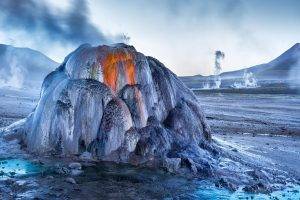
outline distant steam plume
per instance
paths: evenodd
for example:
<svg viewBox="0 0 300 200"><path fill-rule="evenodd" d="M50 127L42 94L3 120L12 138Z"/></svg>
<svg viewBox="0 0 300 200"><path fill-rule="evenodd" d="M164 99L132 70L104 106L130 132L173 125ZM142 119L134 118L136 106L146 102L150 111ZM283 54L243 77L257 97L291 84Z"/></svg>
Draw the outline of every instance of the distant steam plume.
<svg viewBox="0 0 300 200"><path fill-rule="evenodd" d="M253 73L252 72L248 72L247 68L246 70L245 68L243 77L242 82L235 82L232 86L232 87L237 88L254 88L258 87L258 84L256 79Z"/></svg>
<svg viewBox="0 0 300 200"><path fill-rule="evenodd" d="M109 38L105 35L96 27L91 23L88 17L89 12L87 4L85 0L73 0L71 3L71 8L67 10L55 10L50 8L44 1L38 0L0 0L0 23L1 29L20 30L32 33L36 33L40 37L44 37L49 40L58 41L62 43L67 43L76 46L83 43L100 44L114 42L113 39ZM121 39L120 35L117 39Z"/></svg>
<svg viewBox="0 0 300 200"><path fill-rule="evenodd" d="M221 79L220 75L222 70L221 64L221 60L224 59L225 55L224 52L223 52L219 50L216 51L215 52L215 67L214 71L215 79L215 86L216 88L220 88L221 83Z"/></svg>
<svg viewBox="0 0 300 200"><path fill-rule="evenodd" d="M24 78L23 73L24 73L21 68L20 64L15 56L11 55L10 57L9 55L9 60L10 66L9 64L10 71L7 75L7 73L2 73L6 75L7 76L3 77L0 74L0 88L3 87L12 87L18 89L22 88L24 82Z"/></svg>

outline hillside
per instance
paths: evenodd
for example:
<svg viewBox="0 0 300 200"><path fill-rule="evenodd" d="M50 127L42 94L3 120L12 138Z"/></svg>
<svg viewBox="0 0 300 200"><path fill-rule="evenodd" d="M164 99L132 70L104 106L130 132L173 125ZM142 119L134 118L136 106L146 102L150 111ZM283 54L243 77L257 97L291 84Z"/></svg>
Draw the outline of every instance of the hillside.
<svg viewBox="0 0 300 200"><path fill-rule="evenodd" d="M46 75L58 66L58 64L43 54L37 51L27 48L21 48L10 46L11 45L0 44L0 87L10 87L19 89L24 88L36 89L40 89L43 80Z"/></svg>

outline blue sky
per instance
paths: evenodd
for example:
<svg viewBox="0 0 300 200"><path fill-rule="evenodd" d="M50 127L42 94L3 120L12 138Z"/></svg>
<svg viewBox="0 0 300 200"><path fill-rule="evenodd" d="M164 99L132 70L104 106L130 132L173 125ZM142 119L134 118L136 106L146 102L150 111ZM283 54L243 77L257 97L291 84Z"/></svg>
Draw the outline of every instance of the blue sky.
<svg viewBox="0 0 300 200"><path fill-rule="evenodd" d="M178 75L209 74L213 73L214 51L219 50L225 52L225 58L223 62L223 70L228 71L242 68L270 61L296 43L300 41L300 1L296 0L176 0L98 0L87 0L84 13L89 24L88 28L95 27L101 35L106 36L106 40L93 41L94 44L107 43L118 41L119 35L125 33L131 38L130 43L139 51L157 58ZM53 59L59 62L83 40L69 43L59 38L50 37L46 34L41 34L42 30L29 31L22 29L22 26L6 28L8 24L2 21L0 29L0 42L20 46L27 46L41 51ZM45 4L53 14L70 9L75 4L73 0L56 1L44 0Z"/></svg>

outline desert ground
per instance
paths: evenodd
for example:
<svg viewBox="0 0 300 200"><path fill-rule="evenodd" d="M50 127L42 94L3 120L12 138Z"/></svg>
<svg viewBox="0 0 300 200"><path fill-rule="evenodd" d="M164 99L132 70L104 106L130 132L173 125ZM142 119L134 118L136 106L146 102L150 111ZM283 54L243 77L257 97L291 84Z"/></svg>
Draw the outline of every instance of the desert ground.
<svg viewBox="0 0 300 200"><path fill-rule="evenodd" d="M197 95L211 127L214 141L230 149L251 155L264 162L271 163L272 167L285 171L293 178L300 180L300 124L300 95L256 94L206 93L202 94L198 92ZM255 196L241 194L237 191L233 193L226 190L216 189L214 185L193 180L188 180L181 177L167 175L160 172L155 172L144 169L135 169L129 166L118 167L113 164L105 164L101 166L86 167L85 175L75 179L79 184L73 185L60 176L43 174L44 178L28 176L23 178L12 178L0 180L0 197L14 199L29 199L33 197L39 197L47 199L75 199L83 195L90 199L103 198L127 198L132 199L136 197L149 199L176 198L194 199L206 197L211 198L218 197L222 199L236 198L247 199ZM0 127L4 127L25 117L34 109L39 97L39 92L15 91L8 89L0 89ZM9 145L0 140L0 149L1 159L6 159L24 153L15 148L18 144L12 141ZM280 195L281 199L286 197L299 198L299 187L291 188L279 194L270 194L260 197L274 199Z"/></svg>
<svg viewBox="0 0 300 200"><path fill-rule="evenodd" d="M300 136L300 94L252 94L230 93L204 93L198 92L197 94L200 102L205 112L211 127L214 134L235 134L268 135L273 136L277 135L294 136Z"/></svg>

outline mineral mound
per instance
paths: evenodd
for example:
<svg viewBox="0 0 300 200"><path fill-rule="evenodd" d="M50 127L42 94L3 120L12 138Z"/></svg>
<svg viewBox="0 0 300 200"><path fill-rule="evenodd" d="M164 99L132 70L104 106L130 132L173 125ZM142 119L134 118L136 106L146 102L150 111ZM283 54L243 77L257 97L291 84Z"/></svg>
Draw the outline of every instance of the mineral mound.
<svg viewBox="0 0 300 200"><path fill-rule="evenodd" d="M78 155L88 151L94 159L128 163L151 166L163 166L172 171L177 171L184 167L196 172L198 165L203 167L205 158L209 158L210 152L202 149L208 146L211 140L210 128L194 94L169 70L157 60L151 57L147 57L136 51L134 47L123 44L117 44L110 46L103 45L95 47L85 44L67 56L62 64L45 78L42 87L39 101L34 111L24 120L8 128L6 132L14 132L22 141L29 152L40 154L52 153L63 155Z"/></svg>
<svg viewBox="0 0 300 200"><path fill-rule="evenodd" d="M195 175L199 177L214 177L218 186L236 189L238 185L244 185L247 191L267 191L275 183L285 184L288 174L284 171L270 167L273 162L247 154L242 148L238 150L227 144L216 140L212 141L209 127L195 95L169 70L157 60L151 57L147 57L136 51L134 47L123 44L118 44L110 46L106 45L95 47L86 44L81 46L65 58L64 62L54 71L47 75L43 83L39 101L33 112L26 118L0 131L0 136L6 139L18 139L29 152L40 156L47 155L56 155L82 159L128 163L135 165L159 168L163 168L169 171L186 175ZM298 182L293 179L289 182Z"/></svg>

